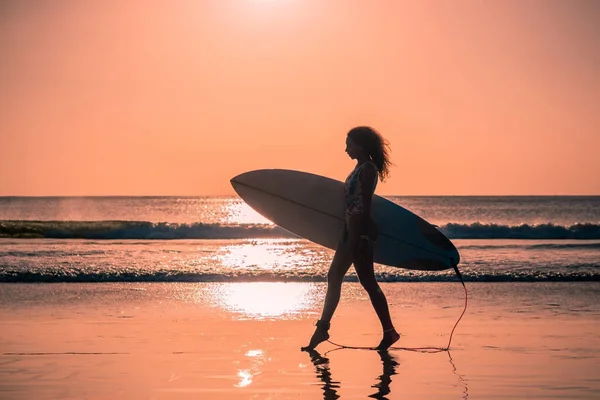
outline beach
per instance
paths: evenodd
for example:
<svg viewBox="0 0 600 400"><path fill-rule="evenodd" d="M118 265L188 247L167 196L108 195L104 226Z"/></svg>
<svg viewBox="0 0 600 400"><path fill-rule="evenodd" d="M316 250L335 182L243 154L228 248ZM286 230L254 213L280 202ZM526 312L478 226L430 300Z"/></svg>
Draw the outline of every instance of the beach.
<svg viewBox="0 0 600 400"><path fill-rule="evenodd" d="M600 197L389 197L433 222L453 241L461 255L460 269L468 292L467 308L452 337L449 350L426 353L394 348L387 353L343 348L323 342L314 354L299 351L308 343L323 304L332 251L281 230L261 217L236 197L112 197L0 198L0 400L94 399L363 399L368 397L385 399L595 399L600 397ZM402 336L396 348L448 347L451 332L465 307L465 290L452 270L429 272L377 265L374 271L389 302L393 322ZM330 327L331 342L350 347L375 347L381 339L381 326L352 267L343 285L342 299Z"/></svg>
<svg viewBox="0 0 600 400"><path fill-rule="evenodd" d="M478 399L600 399L600 91L600 1L322 1L278 0L194 1L30 1L0 0L0 88L0 400L62 400L407 399L411 400ZM374 351L382 338L381 322L358 278L375 294L380 283L400 340L387 352ZM328 282L343 278L342 299L331 321L327 306L320 327L331 325L329 341L305 352L323 310ZM380 295L377 308L389 337L396 338ZM357 263L342 278L339 260ZM347 247L346 257L333 257Z"/></svg>
<svg viewBox="0 0 600 400"><path fill-rule="evenodd" d="M329 343L322 343L313 355L299 350L307 342L318 318L325 287L323 283L280 282L268 283L162 283L0 284L0 354L0 399L218 399L354 398L483 399L527 398L594 399L600 395L600 286L597 282L467 283L469 298L467 311L453 335L450 350L431 354L396 349L384 354L366 350L341 349ZM451 330L464 308L464 291L458 282L436 283L383 283L394 321L402 335L398 347L446 347ZM366 295L358 283L347 282L330 332L332 342L354 346L375 346L380 339L381 327Z"/></svg>

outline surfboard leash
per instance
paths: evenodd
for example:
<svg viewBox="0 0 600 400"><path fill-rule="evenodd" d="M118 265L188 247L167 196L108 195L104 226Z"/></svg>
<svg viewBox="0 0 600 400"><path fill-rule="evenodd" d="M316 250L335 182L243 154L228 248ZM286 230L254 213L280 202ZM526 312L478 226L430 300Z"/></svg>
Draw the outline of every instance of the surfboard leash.
<svg viewBox="0 0 600 400"><path fill-rule="evenodd" d="M390 347L389 349L421 352L428 353L435 353L449 350L454 332L458 324L466 312L467 305L468 293L462 276L455 263L454 265L455 260L453 260L453 267L465 291L465 302L463 311L454 326L450 334L448 345L444 348L440 347L421 347L417 348L395 347ZM295 201L276 194L265 191L255 187L232 179L231 181L243 186L265 193L269 195L291 203L297 205L304 207L321 214L337 219L339 219L337 216L309 206L301 204ZM386 236L393 240L399 241L417 248L431 252L435 254L443 255L429 249L427 249L413 243L393 237L385 233L381 233L382 236ZM343 345L327 340L330 343L340 348L372 350L376 350L376 347L356 346L349 346Z"/></svg>
<svg viewBox="0 0 600 400"><path fill-rule="evenodd" d="M468 302L468 292L461 273L456 265L452 265L463 287L465 294L465 298L463 311L454 325L451 331L448 342L447 347L400 347L392 346L387 350L397 350L410 351L424 353L436 353L448 351L450 350L453 333L464 315L466 311ZM338 347L340 349L347 349L370 350L377 350L377 347L359 346L352 346L340 344L330 340L326 340L331 344Z"/></svg>

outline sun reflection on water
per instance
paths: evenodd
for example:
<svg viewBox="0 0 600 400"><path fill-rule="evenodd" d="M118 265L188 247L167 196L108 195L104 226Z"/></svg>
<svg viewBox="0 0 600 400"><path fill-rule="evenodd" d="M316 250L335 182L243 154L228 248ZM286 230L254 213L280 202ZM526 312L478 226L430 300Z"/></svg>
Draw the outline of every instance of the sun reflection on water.
<svg viewBox="0 0 600 400"><path fill-rule="evenodd" d="M218 306L247 318L259 319L268 318L288 318L296 316L300 313L315 307L319 299L317 286L311 283L259 282L246 282L242 283L225 283L215 287L213 298Z"/></svg>
<svg viewBox="0 0 600 400"><path fill-rule="evenodd" d="M237 374L239 381L233 386L238 387L245 387L249 385L253 382L253 378L257 375L261 375L264 363L270 360L270 358L266 358L264 354L263 350L258 349L249 350L245 355L250 360L244 360L251 362L251 368L239 369Z"/></svg>
<svg viewBox="0 0 600 400"><path fill-rule="evenodd" d="M222 247L222 253L217 256L218 260L224 267L234 269L247 269L250 267L260 270L272 270L278 268L290 269L293 268L300 270L304 267L313 263L310 250L303 246L300 239L254 239L243 243L237 243Z"/></svg>
<svg viewBox="0 0 600 400"><path fill-rule="evenodd" d="M245 387L251 384L253 375L250 370L239 370L237 376L238 376L240 380L235 386L238 387Z"/></svg>
<svg viewBox="0 0 600 400"><path fill-rule="evenodd" d="M236 200L232 200L224 205L226 217L225 223L230 224L261 224L274 225L273 223L258 213L242 200Z"/></svg>

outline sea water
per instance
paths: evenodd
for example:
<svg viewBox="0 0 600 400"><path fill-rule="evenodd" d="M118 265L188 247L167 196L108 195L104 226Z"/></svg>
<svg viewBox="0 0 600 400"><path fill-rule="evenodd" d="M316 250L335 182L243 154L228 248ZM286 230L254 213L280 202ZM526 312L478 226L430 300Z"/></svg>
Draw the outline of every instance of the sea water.
<svg viewBox="0 0 600 400"><path fill-rule="evenodd" d="M295 236L276 226L256 213L237 196L213 197L0 197L0 282L203 281L324 281L333 255L332 251ZM452 240L461 254L460 269L466 281L600 281L600 196L451 196L411 197L386 196L392 201L410 210L434 224ZM456 281L454 271L423 272L376 265L376 275L380 281ZM357 280L351 269L346 280Z"/></svg>

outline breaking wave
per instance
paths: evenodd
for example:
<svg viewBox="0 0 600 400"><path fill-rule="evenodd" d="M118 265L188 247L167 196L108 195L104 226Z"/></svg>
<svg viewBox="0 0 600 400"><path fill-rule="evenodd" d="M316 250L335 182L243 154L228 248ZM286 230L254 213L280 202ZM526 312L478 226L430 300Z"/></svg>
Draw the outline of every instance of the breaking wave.
<svg viewBox="0 0 600 400"><path fill-rule="evenodd" d="M25 283L55 283L60 282L71 283L116 282L326 282L326 275L315 274L271 273L267 272L259 273L199 273L168 271L159 272L115 271L98 272L68 271L61 272L55 271L15 271L5 270L0 272L0 282ZM463 278L465 282L567 282L600 281L600 274L591 271L575 273L541 272L525 272L471 273L463 271ZM405 273L398 274L377 273L377 281L385 282L458 282L458 278L452 273L433 274L429 273ZM354 282L359 280L354 276L346 276L344 280Z"/></svg>
<svg viewBox="0 0 600 400"><path fill-rule="evenodd" d="M276 226L264 224L249 224L231 225L196 223L184 224L163 222L159 223L143 221L45 221L9 220L0 222L0 237L9 238L93 239L146 239L150 240L187 239L226 239L294 237L296 236ZM449 223L438 227L449 239L600 239L600 225L593 223L580 223L568 226L558 225L550 223L533 225L529 224L513 225L475 223L469 224Z"/></svg>
<svg viewBox="0 0 600 400"><path fill-rule="evenodd" d="M481 223L463 224L449 223L439 228L447 236L452 239L600 239L600 225L591 223L580 223L567 226L558 225L550 223L533 225L527 224L516 225L486 224Z"/></svg>
<svg viewBox="0 0 600 400"><path fill-rule="evenodd" d="M276 226L261 224L229 225L194 223L189 224L167 223L163 222L158 223L143 221L0 221L0 237L17 238L87 239L146 239L150 240L163 239L232 239L255 238L295 237L292 234Z"/></svg>

